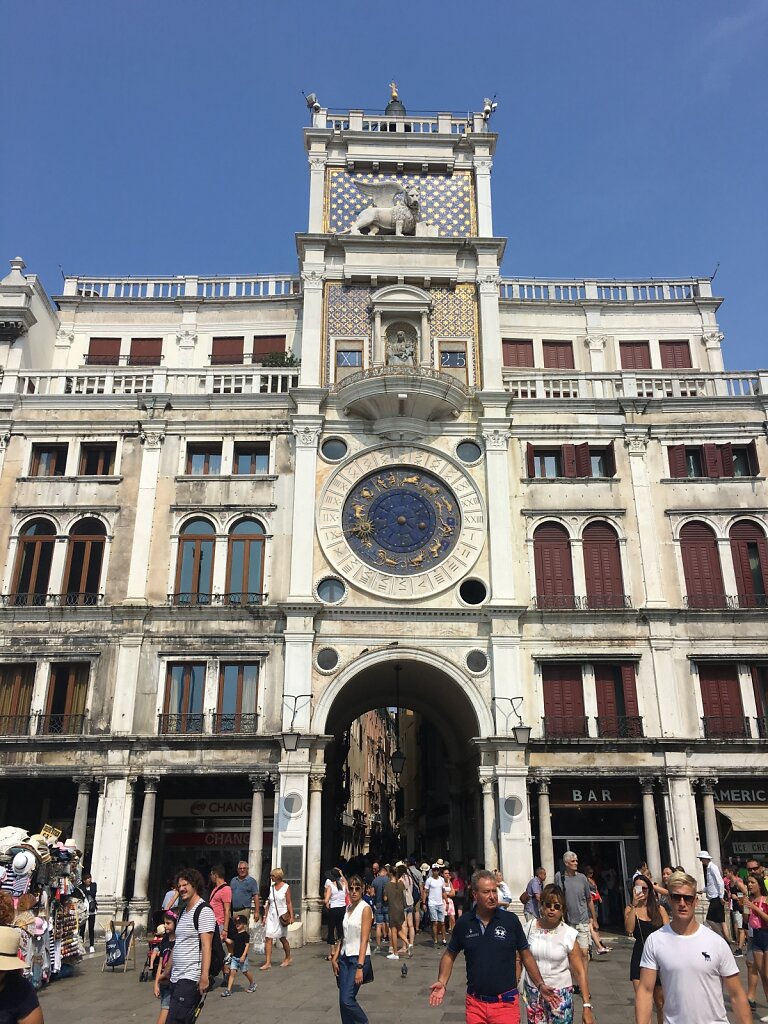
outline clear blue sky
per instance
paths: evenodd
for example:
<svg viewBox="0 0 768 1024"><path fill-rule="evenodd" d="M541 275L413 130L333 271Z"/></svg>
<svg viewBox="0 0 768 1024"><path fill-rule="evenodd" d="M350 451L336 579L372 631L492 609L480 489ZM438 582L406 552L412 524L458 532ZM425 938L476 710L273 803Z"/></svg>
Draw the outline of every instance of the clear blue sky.
<svg viewBox="0 0 768 1024"><path fill-rule="evenodd" d="M493 125L500 138L494 169L494 227L509 239L503 271L508 275L633 277L710 275L720 263L714 289L727 300L721 310L728 368L768 366L764 325L768 252L766 100L768 13L767 0L592 0L366 3L361 0L265 3L260 0L131 0L127 3L48 0L2 1L3 72L0 259L21 255L53 294L61 290L60 264L67 274L137 274L294 272L296 266L294 232L306 229L308 176L301 131L307 120L301 90L315 91L325 106L382 108L393 76L408 109L477 110L484 94L499 94Z"/></svg>

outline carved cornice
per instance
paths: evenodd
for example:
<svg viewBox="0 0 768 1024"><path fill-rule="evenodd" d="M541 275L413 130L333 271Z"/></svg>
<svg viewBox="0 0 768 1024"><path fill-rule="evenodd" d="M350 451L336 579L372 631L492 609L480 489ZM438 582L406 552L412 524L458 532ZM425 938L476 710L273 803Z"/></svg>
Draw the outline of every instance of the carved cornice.
<svg viewBox="0 0 768 1024"><path fill-rule="evenodd" d="M702 334L702 341L706 348L712 348L714 349L719 348L724 338L724 334L719 331L713 331Z"/></svg>
<svg viewBox="0 0 768 1024"><path fill-rule="evenodd" d="M509 443L513 435L508 431L496 428L482 430L482 437L487 450L506 451Z"/></svg>
<svg viewBox="0 0 768 1024"><path fill-rule="evenodd" d="M648 447L649 439L648 431L639 432L625 433L624 442L630 456L644 456Z"/></svg>
<svg viewBox="0 0 768 1024"><path fill-rule="evenodd" d="M177 333L176 337L176 341L179 346L183 348L192 348L196 345L197 339L197 333L190 330L185 330Z"/></svg>
<svg viewBox="0 0 768 1024"><path fill-rule="evenodd" d="M156 450L160 448L165 439L165 433L161 430L142 430L140 436L141 443L145 445L147 449Z"/></svg>
<svg viewBox="0 0 768 1024"><path fill-rule="evenodd" d="M308 424L295 427L293 431L296 441L296 448L317 449L319 438L322 432L321 426Z"/></svg>
<svg viewBox="0 0 768 1024"><path fill-rule="evenodd" d="M584 337L584 345L591 351L599 352L604 350L609 340L608 335L588 335Z"/></svg>

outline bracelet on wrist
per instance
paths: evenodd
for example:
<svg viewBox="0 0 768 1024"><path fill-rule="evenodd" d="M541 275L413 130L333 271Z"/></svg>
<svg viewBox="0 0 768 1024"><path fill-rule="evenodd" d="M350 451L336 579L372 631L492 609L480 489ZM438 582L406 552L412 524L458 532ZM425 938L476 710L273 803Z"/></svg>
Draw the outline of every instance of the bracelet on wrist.
<svg viewBox="0 0 768 1024"><path fill-rule="evenodd" d="M589 1002L584 1002L582 1005L583 1008L586 1008L593 1009L593 1005Z"/></svg>

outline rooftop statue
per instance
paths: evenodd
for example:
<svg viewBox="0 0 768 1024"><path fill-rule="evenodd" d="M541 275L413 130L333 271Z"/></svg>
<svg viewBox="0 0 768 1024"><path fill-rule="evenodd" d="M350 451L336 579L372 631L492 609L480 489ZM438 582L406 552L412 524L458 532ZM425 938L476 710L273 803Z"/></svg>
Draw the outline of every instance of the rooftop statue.
<svg viewBox="0 0 768 1024"><path fill-rule="evenodd" d="M364 232L370 235L385 233L399 235L413 235L419 216L419 190L414 186L406 188L396 181L376 183L371 184L355 181L355 188L372 201L372 205L361 211L349 230L350 234L360 234Z"/></svg>

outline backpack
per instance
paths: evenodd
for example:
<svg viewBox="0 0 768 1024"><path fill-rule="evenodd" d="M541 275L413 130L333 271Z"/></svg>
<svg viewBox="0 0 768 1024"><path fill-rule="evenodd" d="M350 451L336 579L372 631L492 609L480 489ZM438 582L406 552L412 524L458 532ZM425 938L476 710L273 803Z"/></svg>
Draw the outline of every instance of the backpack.
<svg viewBox="0 0 768 1024"><path fill-rule="evenodd" d="M212 934L211 953L209 971L209 977L212 982L222 971L224 964L224 952L222 943L217 926ZM203 900L196 907L193 914L193 925L199 936L199 919L203 908L212 909L209 903ZM199 938L201 950L202 946L201 938Z"/></svg>

